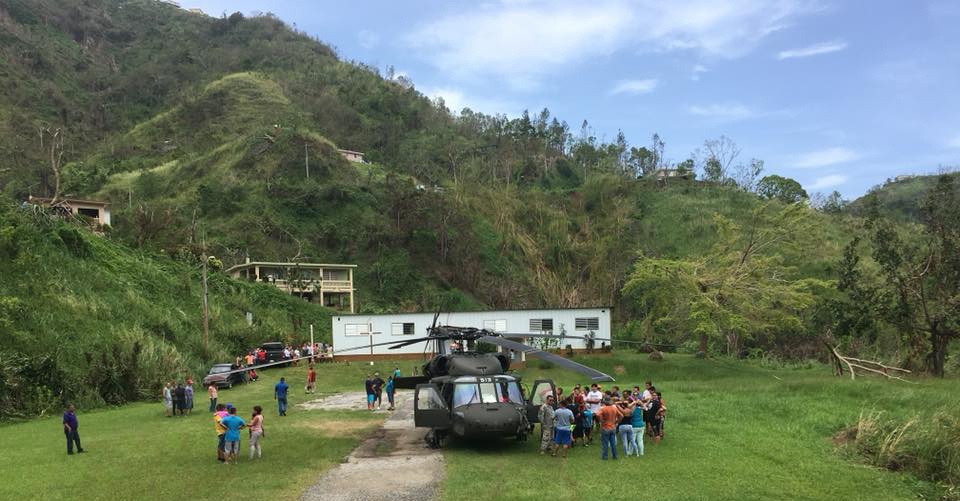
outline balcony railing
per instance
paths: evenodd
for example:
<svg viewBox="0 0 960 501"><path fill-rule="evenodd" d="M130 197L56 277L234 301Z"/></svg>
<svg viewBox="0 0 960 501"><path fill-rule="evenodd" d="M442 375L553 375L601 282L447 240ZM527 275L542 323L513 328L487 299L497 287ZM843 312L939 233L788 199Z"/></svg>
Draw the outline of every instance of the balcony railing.
<svg viewBox="0 0 960 501"><path fill-rule="evenodd" d="M280 288L291 290L295 290L312 291L318 289L333 291L351 291L353 283L348 280L312 280L308 279L296 280L277 279L269 280L262 277L260 282L271 283Z"/></svg>
<svg viewBox="0 0 960 501"><path fill-rule="evenodd" d="M345 290L349 291L352 287L352 282L348 280L323 280L320 284L322 290Z"/></svg>

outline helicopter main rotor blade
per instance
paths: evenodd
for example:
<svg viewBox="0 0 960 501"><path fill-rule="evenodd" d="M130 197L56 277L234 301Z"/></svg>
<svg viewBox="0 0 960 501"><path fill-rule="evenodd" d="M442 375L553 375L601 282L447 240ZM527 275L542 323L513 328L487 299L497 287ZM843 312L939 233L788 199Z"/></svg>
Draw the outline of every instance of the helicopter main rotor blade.
<svg viewBox="0 0 960 501"><path fill-rule="evenodd" d="M628 340L611 338L601 338L597 337L591 338L584 336L580 336L540 334L516 333L496 333L499 335L510 337L548 338L555 339L573 339L603 341L621 343L668 347L673 347L676 345L661 343L649 343L645 341Z"/></svg>
<svg viewBox="0 0 960 501"><path fill-rule="evenodd" d="M615 381L613 377L590 367L583 365L563 357L514 341L498 337L490 336L484 336L479 338L480 341L496 345L513 350L554 363L564 368L584 374L588 376L595 382L606 382Z"/></svg>
<svg viewBox="0 0 960 501"><path fill-rule="evenodd" d="M400 342L395 342L396 344L387 349L393 350L410 345L432 340L437 338L434 336L426 336L428 337L417 338L404 341Z"/></svg>

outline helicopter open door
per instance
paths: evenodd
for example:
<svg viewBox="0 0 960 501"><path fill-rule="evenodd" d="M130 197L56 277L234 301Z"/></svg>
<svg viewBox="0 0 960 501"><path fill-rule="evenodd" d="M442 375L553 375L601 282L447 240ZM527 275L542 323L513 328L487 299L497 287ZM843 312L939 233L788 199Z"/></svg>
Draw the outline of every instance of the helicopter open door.
<svg viewBox="0 0 960 501"><path fill-rule="evenodd" d="M414 416L415 426L420 427L427 427L437 429L442 429L449 428L450 424L450 412L448 406L443 400L436 386L432 384L420 384L416 386L414 404Z"/></svg>
<svg viewBox="0 0 960 501"><path fill-rule="evenodd" d="M527 415L529 423L535 423L539 422L539 413L541 405L545 403L547 396L553 396L556 402L556 389L553 380L535 380L531 388L531 392L528 396L527 403Z"/></svg>

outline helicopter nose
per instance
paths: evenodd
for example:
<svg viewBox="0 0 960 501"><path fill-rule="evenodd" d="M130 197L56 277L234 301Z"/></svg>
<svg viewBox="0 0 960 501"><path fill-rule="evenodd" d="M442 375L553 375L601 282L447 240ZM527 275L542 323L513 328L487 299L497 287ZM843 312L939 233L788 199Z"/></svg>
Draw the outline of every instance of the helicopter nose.
<svg viewBox="0 0 960 501"><path fill-rule="evenodd" d="M476 410L464 416L463 425L464 435L479 437L488 437L492 435L501 435L512 436L521 424L519 411L511 406L491 405Z"/></svg>

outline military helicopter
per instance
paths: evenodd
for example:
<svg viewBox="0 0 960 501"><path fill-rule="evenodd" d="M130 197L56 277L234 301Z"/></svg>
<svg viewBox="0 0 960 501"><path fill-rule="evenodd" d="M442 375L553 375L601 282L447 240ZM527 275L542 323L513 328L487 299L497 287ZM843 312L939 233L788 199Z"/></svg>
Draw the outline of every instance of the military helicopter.
<svg viewBox="0 0 960 501"><path fill-rule="evenodd" d="M334 351L334 354L380 346L389 346L394 349L419 343L434 343L433 357L423 364L420 375L396 378L394 382L396 389L414 389L414 426L431 429L424 438L430 447L439 448L449 437L466 438L514 438L525 441L538 421L539 410L549 396L556 398L556 386L552 380L535 380L527 392L521 384L521 378L508 373L511 359L504 353L489 353L476 350L478 343L488 343L551 362L558 366L589 376L593 382L613 382L614 378L602 372L560 356L505 338L505 336L529 338L557 338L553 335L533 334L509 334L485 329L437 325L438 312L425 337L366 345ZM645 344L641 342L589 336L563 336L568 339L580 339L595 342ZM254 369L288 363L291 359L277 362L255 365ZM230 372L247 371L249 367Z"/></svg>
<svg viewBox="0 0 960 501"><path fill-rule="evenodd" d="M615 381L610 375L560 356L508 339L503 336L532 337L557 337L547 335L525 334L509 334L471 327L436 326L436 318L426 337L400 341L377 343L372 346L388 346L392 349L419 343L434 343L434 356L423 365L421 375L394 379L395 388L414 389L414 426L430 429L425 438L429 446L439 448L447 438L514 438L524 441L538 420L539 409L551 394L556 401L556 388L553 380L535 380L529 392L525 392L520 377L509 374L510 359L505 353L488 353L477 351L477 343L488 343L548 361L561 367L585 374L595 382ZM607 338L564 336L568 338L610 342L621 342ZM367 345L356 349L371 347Z"/></svg>

